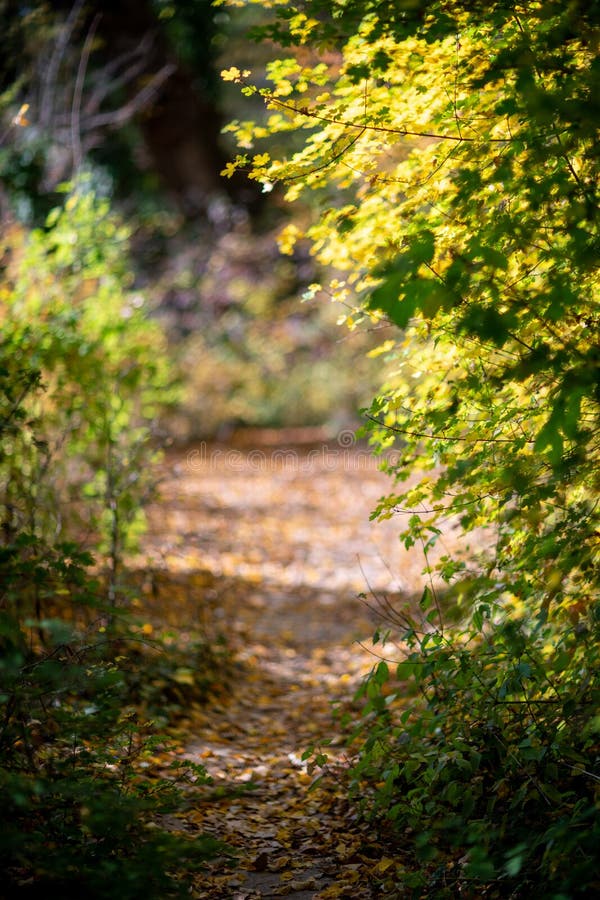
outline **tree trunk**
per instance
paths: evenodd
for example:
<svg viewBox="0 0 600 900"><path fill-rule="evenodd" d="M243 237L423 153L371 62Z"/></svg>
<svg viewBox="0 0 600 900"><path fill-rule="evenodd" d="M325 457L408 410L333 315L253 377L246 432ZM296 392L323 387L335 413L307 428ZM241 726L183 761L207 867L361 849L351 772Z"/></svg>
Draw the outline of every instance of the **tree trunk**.
<svg viewBox="0 0 600 900"><path fill-rule="evenodd" d="M199 81L174 52L167 39L164 28L156 16L149 0L95 0L89 11L90 21L98 14L96 33L103 43L98 52L108 61L134 50L146 36L152 39L143 73L124 87L129 98L139 91L147 78L169 63L173 66L173 72L150 103L135 117L145 141L146 158L141 164L157 174L182 211L190 218L204 214L214 197L228 192L229 184L218 175L226 163L218 141L223 122L213 99L198 87ZM210 44L211 32L209 28L202 37L207 42L203 52L199 56L209 75L212 61ZM206 0L208 16L211 0Z"/></svg>

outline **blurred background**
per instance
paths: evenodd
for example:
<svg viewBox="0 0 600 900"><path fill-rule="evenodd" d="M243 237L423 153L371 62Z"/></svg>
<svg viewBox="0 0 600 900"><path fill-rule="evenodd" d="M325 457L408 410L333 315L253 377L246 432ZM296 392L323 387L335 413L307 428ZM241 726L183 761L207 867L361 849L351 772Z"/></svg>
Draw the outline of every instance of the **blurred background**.
<svg viewBox="0 0 600 900"><path fill-rule="evenodd" d="M276 236L292 218L302 226L314 213L306 204L285 205L277 188L268 194L239 174L228 180L220 174L237 149L223 127L232 119L257 119L264 114L259 101L241 95L238 86L220 81L220 70L232 66L251 69L256 80L279 49L250 39L250 30L265 23L262 5L243 9L215 8L209 0L71 0L0 1L0 129L0 211L4 235L16 228L25 233L47 226L49 213L64 200L64 184L84 177L96 196L102 197L127 225L130 270L128 289L166 335L169 357L180 387L161 420L165 431L178 442L213 436L223 441L239 428L320 426L332 434L359 423L358 409L368 404L382 378L381 359L366 356L382 335L339 327L340 305L306 289L325 278L304 242L297 242L292 255L280 255ZM264 147L276 155L278 136Z"/></svg>

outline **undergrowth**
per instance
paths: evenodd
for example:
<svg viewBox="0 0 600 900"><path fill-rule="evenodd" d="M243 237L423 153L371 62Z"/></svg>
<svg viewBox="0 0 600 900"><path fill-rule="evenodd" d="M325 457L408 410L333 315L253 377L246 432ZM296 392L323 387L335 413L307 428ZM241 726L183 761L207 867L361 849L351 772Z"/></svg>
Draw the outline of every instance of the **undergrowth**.
<svg viewBox="0 0 600 900"><path fill-rule="evenodd" d="M0 861L3 898L47 896L105 898L187 897L191 878L213 857L230 851L210 836L169 830L161 818L182 809L189 791L207 791L210 781L203 767L180 759L168 731L188 703L203 702L222 676L226 654L200 632L182 641L147 635L143 609L134 607L125 561L143 526L143 507L151 495L155 413L171 392L160 332L144 315L142 298L126 290L126 233L105 202L96 200L84 183L70 190L63 206L50 214L45 228L29 234L15 225L4 230L0 288L3 297L0 369Z"/></svg>

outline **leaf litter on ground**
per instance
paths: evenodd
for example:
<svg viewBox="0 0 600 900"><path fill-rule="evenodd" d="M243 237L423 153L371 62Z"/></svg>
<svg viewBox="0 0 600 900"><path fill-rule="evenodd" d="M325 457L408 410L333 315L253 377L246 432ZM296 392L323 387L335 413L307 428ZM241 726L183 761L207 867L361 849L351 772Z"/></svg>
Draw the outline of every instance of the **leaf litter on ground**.
<svg viewBox="0 0 600 900"><path fill-rule="evenodd" d="M227 900L285 897L297 900L345 898L397 897L403 856L381 845L346 797L344 773L348 766L345 732L332 710L347 708L361 679L378 660L368 648L377 621L359 593L390 592L396 596L420 593L423 559L400 548L396 523L369 523L369 516L389 482L365 450L289 447L282 435L273 449L202 447L167 455L160 498L151 509L143 563L156 630L175 628L185 637L199 630L216 640L222 633L235 654L232 669L219 690L209 692L208 703L192 702L175 728L178 758L204 766L213 784L190 787L186 810L162 825L194 835L207 834L227 843L235 856L217 858L190 887L191 897Z"/></svg>

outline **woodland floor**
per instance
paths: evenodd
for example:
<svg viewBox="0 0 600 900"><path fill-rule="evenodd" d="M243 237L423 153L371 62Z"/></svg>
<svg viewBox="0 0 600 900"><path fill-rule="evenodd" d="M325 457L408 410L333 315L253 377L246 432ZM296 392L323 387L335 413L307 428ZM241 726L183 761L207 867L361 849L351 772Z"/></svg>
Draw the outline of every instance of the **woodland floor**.
<svg viewBox="0 0 600 900"><path fill-rule="evenodd" d="M346 800L341 777L347 763L341 726L331 715L337 704L347 707L357 684L378 659L368 648L378 617L357 595L362 592L374 607L383 595L393 600L420 593L423 560L418 551L407 552L398 542L399 522L370 523L368 518L378 498L390 490L390 483L366 449L290 442L299 435L262 433L248 436L246 446L201 445L166 457L160 500L151 509L146 551L159 586L163 617L181 627L184 616L195 618L188 627L225 635L235 652L234 675L206 706L193 705L180 726L180 756L203 764L215 782L190 794L189 813L168 825L191 833L208 833L233 845L238 854L236 864L218 859L192 887L192 896L214 900L247 900L283 896L296 900L403 896L392 885L402 863L401 856L381 848ZM301 754L310 746L318 747L324 739L332 739L325 777L313 791L308 789L319 772L309 773Z"/></svg>

